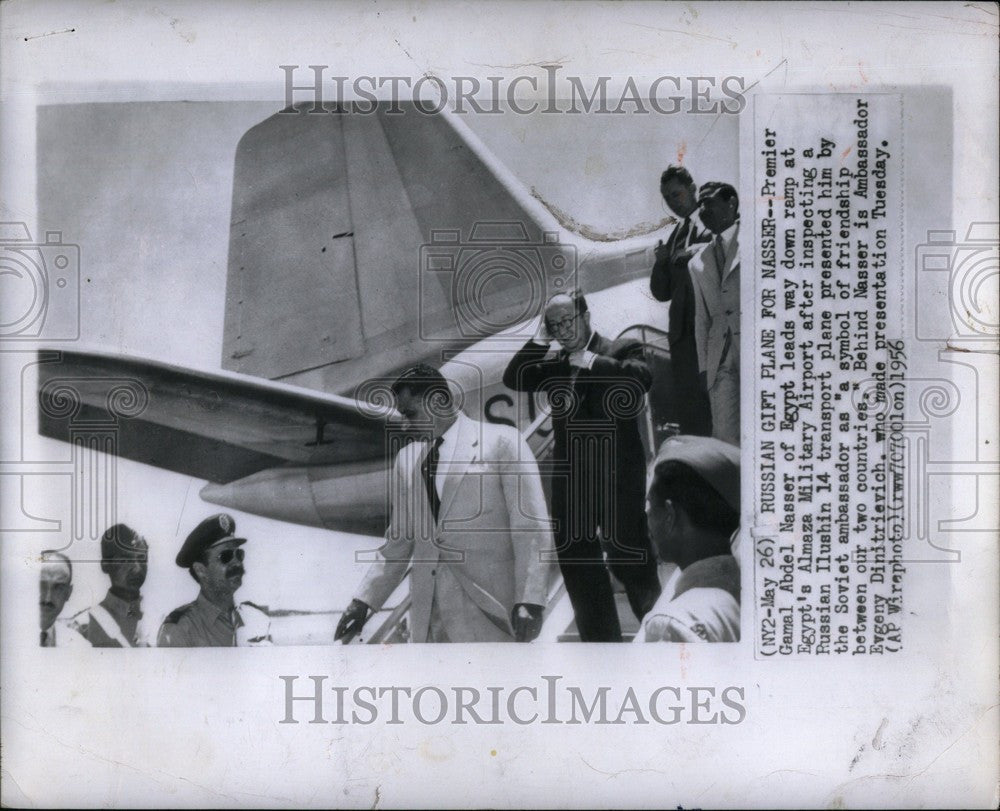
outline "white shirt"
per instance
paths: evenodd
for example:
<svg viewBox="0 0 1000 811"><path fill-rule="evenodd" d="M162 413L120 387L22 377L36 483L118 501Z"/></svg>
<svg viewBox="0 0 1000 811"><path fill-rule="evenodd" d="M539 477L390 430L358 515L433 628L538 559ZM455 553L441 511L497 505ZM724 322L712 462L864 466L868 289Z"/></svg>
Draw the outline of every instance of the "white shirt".
<svg viewBox="0 0 1000 811"><path fill-rule="evenodd" d="M688 231L683 245L677 247L683 250L691 247L693 238L697 235L704 234L707 230L699 218L697 210L688 217L678 223L677 228L683 227L684 223L688 222Z"/></svg>
<svg viewBox="0 0 1000 811"><path fill-rule="evenodd" d="M739 593L740 572L737 560L730 555L720 555L695 562L671 578L655 605L644 618L634 642L664 641L669 642L734 642L740 639L740 604L734 595Z"/></svg>
<svg viewBox="0 0 1000 811"><path fill-rule="evenodd" d="M739 225L739 219L737 218L732 225L720 234L713 237L713 242L717 240L721 237L721 242L726 256L729 256L734 243L737 241Z"/></svg>
<svg viewBox="0 0 1000 811"><path fill-rule="evenodd" d="M435 478L435 487L440 499L443 495L444 480L448 472L449 465L453 460L461 424L470 420L464 413L459 412L455 421L442 435L442 442L439 449L439 458Z"/></svg>
<svg viewBox="0 0 1000 811"><path fill-rule="evenodd" d="M585 368L592 369L594 363L598 355L590 350L595 341L597 334L595 330L591 335L585 348L576 351L572 353L567 353L568 357L580 357ZM531 342L539 346L544 346L550 350L553 344L559 344L555 339L547 343L540 342L532 337ZM579 371L580 367L575 365L572 368L571 377L574 382ZM564 352L560 345L557 352Z"/></svg>
<svg viewBox="0 0 1000 811"><path fill-rule="evenodd" d="M583 350L577 350L577 352L582 352L582 362L586 368L591 369L597 357L596 353L592 352L591 349L596 339L596 332L593 332L586 346ZM579 371L580 367L574 366L572 375L574 383ZM571 357L578 353L570 353Z"/></svg>

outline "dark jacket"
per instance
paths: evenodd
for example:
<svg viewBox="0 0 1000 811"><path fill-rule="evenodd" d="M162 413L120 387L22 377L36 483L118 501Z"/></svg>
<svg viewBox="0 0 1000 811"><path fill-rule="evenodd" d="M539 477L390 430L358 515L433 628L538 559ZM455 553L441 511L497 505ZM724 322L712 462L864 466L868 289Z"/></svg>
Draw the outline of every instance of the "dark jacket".
<svg viewBox="0 0 1000 811"><path fill-rule="evenodd" d="M668 339L672 346L684 338L694 339L695 302L693 289L688 270L688 258L677 256L684 253L684 247L677 244L683 225L682 221L671 233L666 243L666 257L655 262L650 279L650 292L659 301L670 302L669 315ZM712 233L692 219L690 225L694 231L689 240L690 247L711 241Z"/></svg>
<svg viewBox="0 0 1000 811"><path fill-rule="evenodd" d="M644 395L650 387L653 376L644 358L642 343L628 339L611 341L595 333L588 347L597 356L591 368L574 371L564 350L547 359L548 348L530 341L516 353L504 373L503 384L517 391L546 393L549 400L554 438L553 475L568 473L568 488L553 487L553 515L560 519L572 498L571 493L577 493L587 516L577 515L574 520L584 519L588 534L594 522L603 526L606 536L612 532L612 524L620 525L637 511L644 522L645 459L638 421L644 410ZM606 498L611 480L615 482L616 506L611 514Z"/></svg>

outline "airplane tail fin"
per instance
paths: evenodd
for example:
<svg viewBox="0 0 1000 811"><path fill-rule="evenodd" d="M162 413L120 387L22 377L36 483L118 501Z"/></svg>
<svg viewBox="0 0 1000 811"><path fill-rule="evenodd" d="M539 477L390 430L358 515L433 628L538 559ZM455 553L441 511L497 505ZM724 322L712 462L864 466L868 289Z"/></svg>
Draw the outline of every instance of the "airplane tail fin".
<svg viewBox="0 0 1000 811"><path fill-rule="evenodd" d="M367 114L349 106L338 112L316 114L290 108L251 128L238 143L235 166L223 355L223 368L273 379L304 374L307 383L335 389L358 382L375 370L384 371L427 357L427 341L467 344L537 315L547 295L573 283L576 263L572 247L558 243L556 220L501 167L454 114L427 114L405 103L395 114L384 105ZM336 363L336 386L322 373Z"/></svg>

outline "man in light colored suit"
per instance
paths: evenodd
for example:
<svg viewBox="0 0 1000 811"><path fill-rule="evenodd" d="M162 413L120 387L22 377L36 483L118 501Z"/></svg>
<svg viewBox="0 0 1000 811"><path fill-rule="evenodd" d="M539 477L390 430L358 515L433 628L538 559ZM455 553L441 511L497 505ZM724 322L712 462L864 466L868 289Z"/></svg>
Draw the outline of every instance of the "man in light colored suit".
<svg viewBox="0 0 1000 811"><path fill-rule="evenodd" d="M527 444L514 428L475 421L460 412L441 372L422 364L405 371L392 385L397 408L411 430L422 432L427 440L407 443L397 455L392 469L390 522L379 559L372 564L338 626L334 639L349 640L358 633L372 612L379 609L411 569L410 642L494 642L531 641L539 634L554 557L553 539L537 463Z"/></svg>
<svg viewBox="0 0 1000 811"><path fill-rule="evenodd" d="M708 391L712 415L712 436L738 446L740 442L740 299L738 194L731 185L723 183L707 183L701 187L699 195L700 220L713 233L713 239L690 259L689 268L696 301L695 332L700 371Z"/></svg>

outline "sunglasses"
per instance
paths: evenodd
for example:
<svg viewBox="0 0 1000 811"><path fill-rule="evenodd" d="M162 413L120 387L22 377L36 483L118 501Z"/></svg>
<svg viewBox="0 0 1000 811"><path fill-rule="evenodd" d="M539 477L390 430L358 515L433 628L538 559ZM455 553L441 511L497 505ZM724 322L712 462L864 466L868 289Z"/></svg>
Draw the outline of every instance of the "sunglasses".
<svg viewBox="0 0 1000 811"><path fill-rule="evenodd" d="M218 561L224 565L228 564L235 558L241 563L245 557L245 551L241 548L237 548L235 549L226 549L219 553L218 557Z"/></svg>

